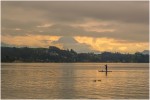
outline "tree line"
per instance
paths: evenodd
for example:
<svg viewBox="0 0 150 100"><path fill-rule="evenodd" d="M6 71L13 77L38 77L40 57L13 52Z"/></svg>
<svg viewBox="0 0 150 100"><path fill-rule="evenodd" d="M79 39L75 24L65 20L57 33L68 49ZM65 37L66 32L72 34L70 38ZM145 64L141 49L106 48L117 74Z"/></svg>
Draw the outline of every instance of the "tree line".
<svg viewBox="0 0 150 100"><path fill-rule="evenodd" d="M139 52L137 52L134 54L122 54L118 52L114 53L110 52L102 52L101 54L87 53L78 53L73 50L74 49L66 50L62 50L54 46L50 46L49 48L32 48L24 47L20 48L12 47L1 47L1 62L115 62L132 63L148 63L149 61L149 55L146 55Z"/></svg>

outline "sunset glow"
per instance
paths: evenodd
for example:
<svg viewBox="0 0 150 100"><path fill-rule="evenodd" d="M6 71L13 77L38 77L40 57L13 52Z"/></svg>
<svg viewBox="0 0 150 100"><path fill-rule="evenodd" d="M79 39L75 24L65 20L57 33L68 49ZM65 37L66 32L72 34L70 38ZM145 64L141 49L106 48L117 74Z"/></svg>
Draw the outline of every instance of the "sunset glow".
<svg viewBox="0 0 150 100"><path fill-rule="evenodd" d="M84 43L89 45L93 48L92 49L99 51L109 51L116 52L129 53L127 52L133 53L138 51L136 50L140 51L144 51L142 50L145 49L147 50L149 45L148 43L141 43L143 42L139 43L136 43L132 42L134 43L130 42L132 43L126 41L122 41L116 40L109 38L99 38L83 37L75 37L76 40L80 43Z"/></svg>
<svg viewBox="0 0 150 100"><path fill-rule="evenodd" d="M1 33L2 40L1 42L2 46L14 46L21 47L25 46L30 47L42 47L46 48L50 46L56 46L63 49L72 49L78 52L98 52L100 53L104 51L117 52L126 53L130 53L141 52L148 49L149 45L149 7L148 2L129 2L131 1L123 2L118 1L114 2L66 2L39 2L41 1L35 2L31 2L33 1L27 2L24 1L20 2L15 1L13 2L7 2L3 1L2 4L2 35Z"/></svg>
<svg viewBox="0 0 150 100"><path fill-rule="evenodd" d="M56 41L61 37L57 36L52 36L38 35L28 35L26 36L12 36L14 37L10 36L5 36L2 38L2 42L3 41L6 43L10 43L11 45L22 46L37 47L47 47L45 48L50 47L48 46L53 44L50 44L54 41Z"/></svg>

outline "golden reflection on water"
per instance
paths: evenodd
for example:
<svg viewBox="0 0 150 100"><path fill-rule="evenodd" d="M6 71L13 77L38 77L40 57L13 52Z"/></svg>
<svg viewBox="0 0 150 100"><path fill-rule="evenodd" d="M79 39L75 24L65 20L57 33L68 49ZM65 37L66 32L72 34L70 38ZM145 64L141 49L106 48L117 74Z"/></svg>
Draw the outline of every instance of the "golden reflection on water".
<svg viewBox="0 0 150 100"><path fill-rule="evenodd" d="M144 98L148 98L149 94L149 90L148 89L149 85L148 81L149 79L148 77L149 73L147 69L148 69L147 64L140 64L144 69L139 68L138 70L138 67L128 70L130 69L123 70L112 68L113 72L108 72L106 77L106 72L98 72L99 68L100 67L95 64L79 64L65 64L25 64L17 65L13 64L10 66L6 64L6 66L2 65L2 98L13 99L50 99L93 99L98 99L102 98L111 99L118 99L125 98L123 99L134 98L139 98L137 99ZM137 66L137 64L133 64L133 66ZM123 65L128 66L128 63ZM114 66L118 66L117 64Z"/></svg>

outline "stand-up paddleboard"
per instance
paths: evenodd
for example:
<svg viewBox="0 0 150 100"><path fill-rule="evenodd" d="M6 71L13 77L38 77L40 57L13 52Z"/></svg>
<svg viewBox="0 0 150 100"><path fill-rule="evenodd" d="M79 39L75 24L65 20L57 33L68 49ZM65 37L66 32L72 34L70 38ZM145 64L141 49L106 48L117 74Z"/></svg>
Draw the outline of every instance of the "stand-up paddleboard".
<svg viewBox="0 0 150 100"><path fill-rule="evenodd" d="M100 71L98 69L98 72L113 72L111 71L102 71L104 70Z"/></svg>

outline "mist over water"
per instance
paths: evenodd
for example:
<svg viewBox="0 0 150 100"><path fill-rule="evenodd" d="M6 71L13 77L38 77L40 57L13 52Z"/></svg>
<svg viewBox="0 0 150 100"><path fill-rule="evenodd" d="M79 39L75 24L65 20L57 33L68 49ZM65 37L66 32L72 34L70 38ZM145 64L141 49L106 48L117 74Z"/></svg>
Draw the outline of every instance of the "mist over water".
<svg viewBox="0 0 150 100"><path fill-rule="evenodd" d="M105 99L148 99L149 97L149 64L147 63L108 63L108 70L109 70L113 71L106 74L105 72L98 72L98 70L105 70L104 65L107 63L2 63L1 74L1 95L3 99Z"/></svg>

